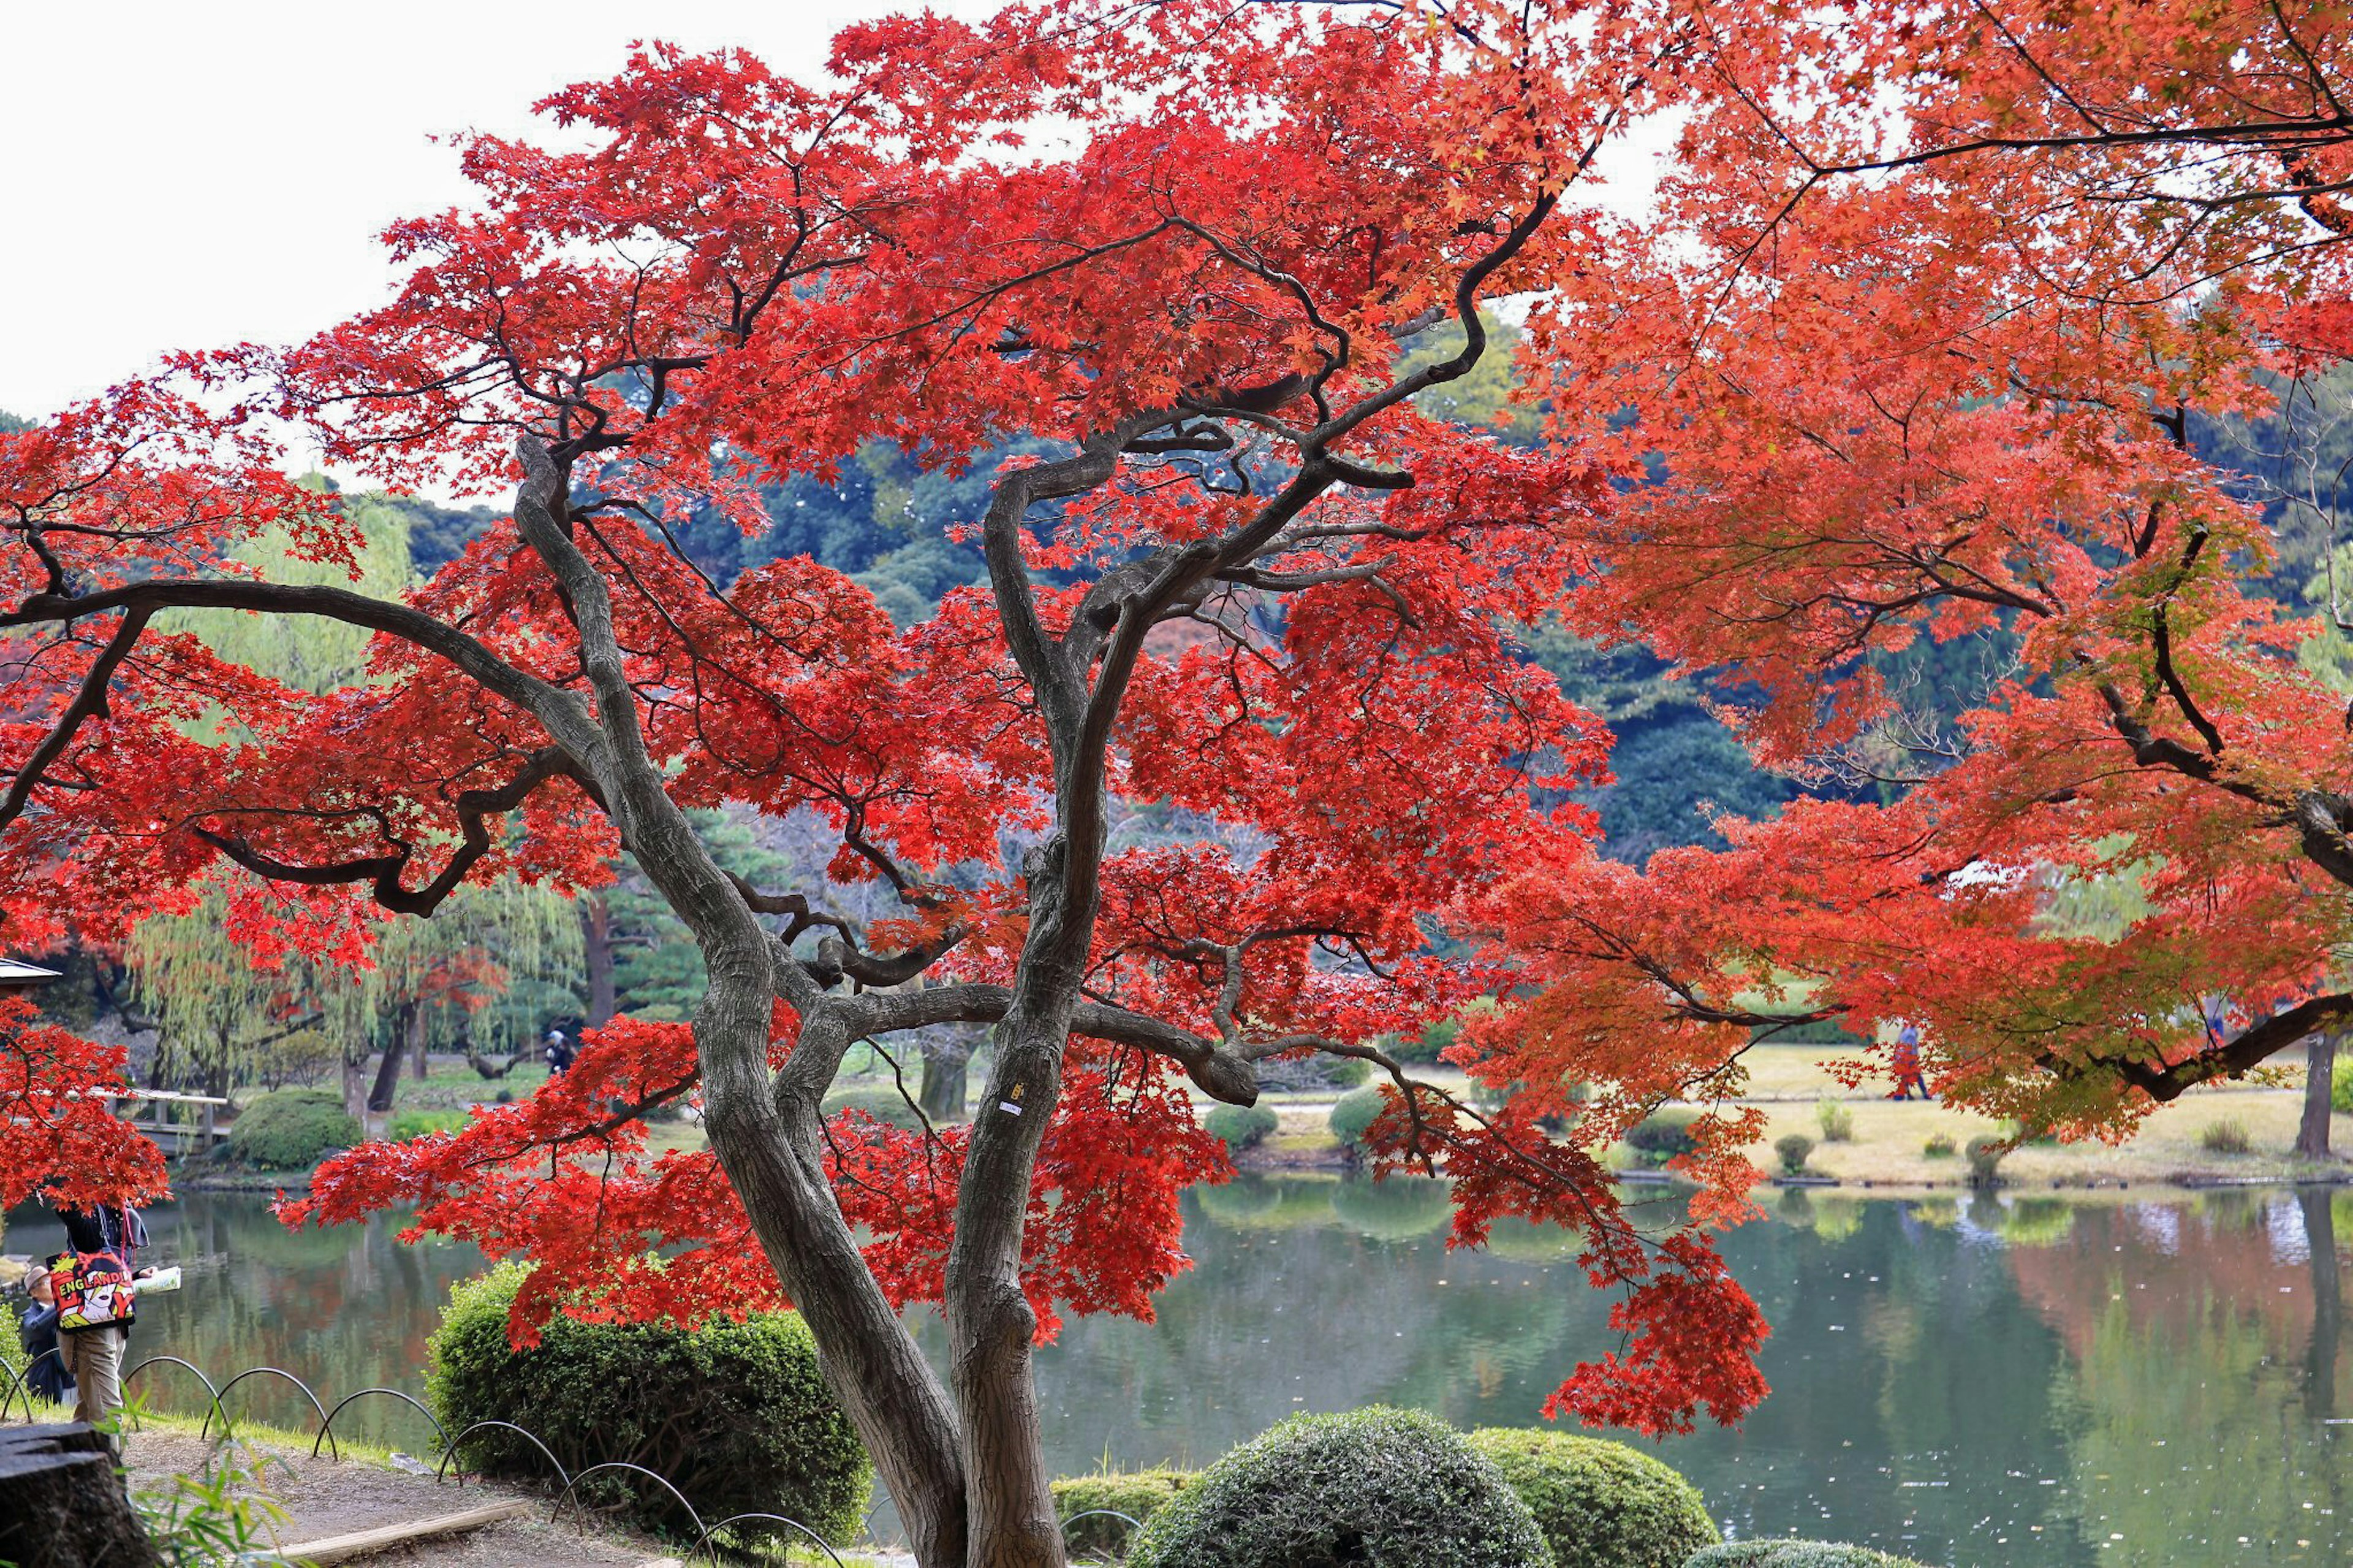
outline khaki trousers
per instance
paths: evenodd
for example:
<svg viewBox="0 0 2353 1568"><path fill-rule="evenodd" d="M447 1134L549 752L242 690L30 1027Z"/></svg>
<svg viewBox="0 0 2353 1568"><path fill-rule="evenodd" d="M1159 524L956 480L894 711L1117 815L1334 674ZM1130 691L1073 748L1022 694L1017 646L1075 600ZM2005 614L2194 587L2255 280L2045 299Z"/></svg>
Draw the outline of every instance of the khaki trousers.
<svg viewBox="0 0 2353 1568"><path fill-rule="evenodd" d="M124 1335L121 1330L110 1327L63 1332L58 1335L62 1357L77 1388L76 1420L94 1424L104 1422L121 1407L121 1373Z"/></svg>

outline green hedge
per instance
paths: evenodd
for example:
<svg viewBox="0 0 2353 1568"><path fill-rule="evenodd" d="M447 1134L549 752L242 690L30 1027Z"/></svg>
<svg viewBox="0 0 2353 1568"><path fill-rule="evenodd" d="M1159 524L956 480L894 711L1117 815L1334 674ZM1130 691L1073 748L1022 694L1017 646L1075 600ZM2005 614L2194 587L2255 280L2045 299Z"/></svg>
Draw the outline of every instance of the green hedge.
<svg viewBox="0 0 2353 1568"><path fill-rule="evenodd" d="M828 1096L822 1103L822 1111L828 1119L843 1110L855 1110L888 1125L910 1131L923 1131L923 1120L895 1086L848 1088Z"/></svg>
<svg viewBox="0 0 2353 1568"><path fill-rule="evenodd" d="M1673 1158L1694 1152L1697 1145L1690 1131L1699 1113L1689 1110L1674 1109L1659 1110L1628 1131L1624 1141L1646 1166L1662 1166Z"/></svg>
<svg viewBox="0 0 2353 1568"><path fill-rule="evenodd" d="M1375 1407L1345 1415L1295 1416L1221 1458L1157 1510L1136 1538L1128 1568L1303 1568L1311 1564L1347 1564L1351 1568L1548 1568L1553 1560L1535 1521L1493 1465L1479 1457L1459 1433L1422 1413Z"/></svg>
<svg viewBox="0 0 2353 1568"><path fill-rule="evenodd" d="M332 1151L347 1149L360 1142L364 1134L359 1121L344 1111L339 1094L316 1089L284 1089L259 1096L244 1109L229 1128L228 1145L233 1156L247 1165L264 1170L308 1170Z"/></svg>
<svg viewBox="0 0 2353 1568"><path fill-rule="evenodd" d="M434 1110L411 1109L396 1113L387 1123L386 1137L393 1142L405 1141L433 1132L453 1132L463 1130L470 1121L467 1112L453 1110Z"/></svg>
<svg viewBox="0 0 2353 1568"><path fill-rule="evenodd" d="M1809 1541L1775 1541L1753 1540L1721 1544L1704 1549L1687 1559L1683 1568L1926 1568L1915 1561L1854 1545Z"/></svg>
<svg viewBox="0 0 2353 1568"><path fill-rule="evenodd" d="M1360 1149L1366 1131L1384 1110L1388 1101L1380 1089L1369 1086L1352 1090L1339 1099L1329 1114L1328 1128L1343 1145L1352 1150Z"/></svg>
<svg viewBox="0 0 2353 1568"><path fill-rule="evenodd" d="M1246 1107L1220 1104L1211 1109L1202 1119L1203 1128L1224 1143L1230 1155L1256 1146L1276 1131L1279 1126L1279 1118L1276 1112L1261 1105Z"/></svg>
<svg viewBox="0 0 2353 1568"><path fill-rule="evenodd" d="M1532 1514L1552 1550L1556 1568L1680 1568L1694 1550L1715 1544L1721 1538L1698 1490L1675 1469L1621 1443L1541 1429L1489 1428L1472 1432L1468 1439L1473 1450L1496 1466Z"/></svg>
<svg viewBox="0 0 2353 1568"><path fill-rule="evenodd" d="M1064 1542L1071 1555L1085 1552L1113 1554L1125 1551L1134 1530L1113 1513L1123 1514L1141 1524L1147 1521L1194 1479L1194 1472L1167 1468L1134 1472L1107 1472L1055 1479L1051 1484L1058 1519L1065 1523ZM1071 1521L1080 1514L1094 1514L1071 1526Z"/></svg>
<svg viewBox="0 0 2353 1568"><path fill-rule="evenodd" d="M707 1521L753 1510L785 1515L839 1542L849 1539L863 1521L872 1475L866 1455L820 1378L813 1339L797 1314L759 1313L740 1323L714 1322L697 1330L553 1319L536 1348L515 1352L508 1342L508 1313L526 1270L512 1262L456 1286L428 1349L427 1399L451 1436L480 1420L511 1421L537 1436L571 1474L608 1459L642 1465L670 1480ZM625 1472L607 1472L585 1482L580 1493L590 1505L619 1507L649 1527L691 1535L691 1525L665 1491ZM484 1474L545 1479L547 1462L522 1438L495 1429L465 1440L459 1458Z"/></svg>

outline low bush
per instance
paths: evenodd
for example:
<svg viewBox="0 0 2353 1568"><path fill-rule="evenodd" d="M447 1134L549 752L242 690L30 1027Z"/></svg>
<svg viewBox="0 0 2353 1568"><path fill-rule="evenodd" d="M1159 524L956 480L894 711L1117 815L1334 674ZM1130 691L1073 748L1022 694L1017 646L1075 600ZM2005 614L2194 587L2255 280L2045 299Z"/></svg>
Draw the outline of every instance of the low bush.
<svg viewBox="0 0 2353 1568"><path fill-rule="evenodd" d="M1853 1115L1850 1108L1837 1100L1826 1098L1818 1102L1817 1118L1824 1142L1836 1143L1852 1142L1854 1134Z"/></svg>
<svg viewBox="0 0 2353 1568"><path fill-rule="evenodd" d="M2011 1150L2010 1144L2003 1139L1988 1135L1973 1137L1964 1147L1964 1155L1969 1165L1971 1184L1978 1186L1992 1186L1998 1182L1998 1166Z"/></svg>
<svg viewBox="0 0 2353 1568"><path fill-rule="evenodd" d="M2330 1086L2330 1102L2333 1110L2344 1113L2353 1113L2353 1066L2337 1068L2333 1072Z"/></svg>
<svg viewBox="0 0 2353 1568"><path fill-rule="evenodd" d="M1262 1106L1245 1107L1219 1104L1209 1110L1201 1121L1203 1128L1224 1143L1230 1155L1256 1146L1277 1131L1280 1120L1274 1111Z"/></svg>
<svg viewBox="0 0 2353 1568"><path fill-rule="evenodd" d="M1324 1075L1327 1082L1336 1087L1352 1089L1367 1084L1373 1073L1373 1063L1359 1058L1340 1057L1325 1058L1327 1063Z"/></svg>
<svg viewBox="0 0 2353 1568"><path fill-rule="evenodd" d="M1496 1466L1534 1518L1551 1548L1556 1568L1680 1568L1691 1552L1721 1540L1699 1491L1675 1469L1626 1445L1608 1440L1540 1429L1489 1428L1472 1432L1468 1439L1473 1450Z"/></svg>
<svg viewBox="0 0 2353 1568"><path fill-rule="evenodd" d="M1645 1166L1662 1166L1673 1158L1695 1152L1696 1142L1689 1130L1697 1118L1697 1113L1688 1110L1669 1110L1658 1111L1629 1130L1624 1141Z"/></svg>
<svg viewBox="0 0 2353 1568"><path fill-rule="evenodd" d="M1786 1174L1794 1176L1801 1173L1815 1146L1813 1140L1800 1133L1789 1133L1777 1140L1773 1146Z"/></svg>
<svg viewBox="0 0 2353 1568"><path fill-rule="evenodd" d="M1051 1486L1058 1519L1063 1522L1065 1546L1072 1556L1085 1552L1113 1556L1125 1551L1134 1532L1194 1479L1194 1473L1167 1468L1136 1472L1107 1472L1054 1479ZM1137 1521L1133 1527L1116 1514Z"/></svg>
<svg viewBox="0 0 2353 1568"><path fill-rule="evenodd" d="M2210 1152L2229 1155L2243 1155L2252 1152L2253 1142L2250 1132L2242 1122L2233 1118L2208 1124L2199 1135L2200 1147Z"/></svg>
<svg viewBox="0 0 2353 1568"><path fill-rule="evenodd" d="M392 1141L404 1141L434 1132L452 1132L462 1130L469 1122L470 1117L461 1111L410 1110L396 1113L387 1123L386 1137Z"/></svg>
<svg viewBox="0 0 2353 1568"><path fill-rule="evenodd" d="M829 1119L843 1110L855 1110L892 1127L912 1131L923 1131L923 1120L895 1086L886 1085L844 1089L828 1095L822 1103L823 1113Z"/></svg>
<svg viewBox="0 0 2353 1568"><path fill-rule="evenodd" d="M1951 1134L1940 1132L1931 1136L1923 1146L1923 1156L1932 1159L1952 1158L1957 1151Z"/></svg>
<svg viewBox="0 0 2353 1568"><path fill-rule="evenodd" d="M363 1139L361 1124L344 1110L339 1095L329 1091L297 1089L267 1093L251 1101L231 1124L227 1140L234 1157L249 1166L266 1170L307 1170L331 1152L352 1147Z"/></svg>
<svg viewBox="0 0 2353 1568"><path fill-rule="evenodd" d="M1353 1090L1339 1099L1328 1117L1328 1128L1343 1145L1353 1151L1361 1149L1366 1131L1385 1110L1387 1100L1381 1089L1370 1086Z"/></svg>
<svg viewBox="0 0 2353 1568"><path fill-rule="evenodd" d="M1683 1568L1926 1568L1915 1561L1851 1544L1794 1540L1761 1541L1729 1542L1704 1549L1687 1559Z"/></svg>
<svg viewBox="0 0 2353 1568"><path fill-rule="evenodd" d="M510 1421L533 1433L572 1474L609 1459L641 1465L667 1478L707 1521L753 1511L792 1518L836 1542L848 1540L863 1521L871 1474L865 1454L821 1379L812 1336L796 1314L758 1313L739 1323L715 1321L691 1331L649 1325L552 1319L537 1346L518 1352L510 1346L507 1320L525 1269L511 1262L456 1286L428 1349L427 1393L436 1415L452 1436L480 1421ZM692 1525L668 1493L624 1472L607 1472L585 1481L579 1491L589 1505L619 1508L649 1527L691 1534ZM547 1460L514 1433L494 1430L464 1439L459 1458L484 1474L545 1479Z"/></svg>
<svg viewBox="0 0 2353 1568"><path fill-rule="evenodd" d="M1493 1464L1478 1456L1464 1437L1429 1415L1375 1406L1343 1415L1297 1415L1221 1458L1158 1510L1136 1538L1128 1568L1299 1568L1307 1564L1348 1564L1352 1568L1547 1568L1553 1559L1532 1515Z"/></svg>

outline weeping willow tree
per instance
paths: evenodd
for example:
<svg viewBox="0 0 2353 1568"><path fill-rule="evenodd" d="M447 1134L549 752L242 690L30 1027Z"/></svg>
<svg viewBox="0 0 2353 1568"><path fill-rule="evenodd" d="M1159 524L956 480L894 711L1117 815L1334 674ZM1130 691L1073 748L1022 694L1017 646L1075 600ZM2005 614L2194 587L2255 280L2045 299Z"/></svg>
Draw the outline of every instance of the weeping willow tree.
<svg viewBox="0 0 2353 1568"><path fill-rule="evenodd" d="M565 894L509 880L460 891L427 919L396 917L377 922L365 965L351 970L290 956L276 968L259 965L226 929L230 873L224 873L190 913L151 917L137 927L126 953L137 1005L159 1034L152 1081L194 1084L223 1096L239 1083L293 1081L339 1064L348 1109L390 1110L404 1059L422 1077L430 1050L461 1048L489 1074L531 1047L545 1019L580 1011L581 917ZM368 632L342 623L206 609L173 613L169 629L195 634L220 657L288 685L320 693L367 679ZM362 497L345 504L365 537L355 584L343 566L301 560L283 535L265 532L233 548L229 558L277 584L346 585L374 596L396 596L413 584L406 519L396 508ZM217 734L221 713L189 721L190 735ZM365 1080L368 1059L382 1053L373 1085Z"/></svg>

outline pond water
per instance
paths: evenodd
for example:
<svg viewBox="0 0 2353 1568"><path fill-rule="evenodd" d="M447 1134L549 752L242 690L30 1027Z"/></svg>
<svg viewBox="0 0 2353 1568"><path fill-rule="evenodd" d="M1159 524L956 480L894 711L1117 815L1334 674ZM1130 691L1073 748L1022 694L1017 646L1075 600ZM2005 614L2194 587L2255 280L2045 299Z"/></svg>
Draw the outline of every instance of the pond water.
<svg viewBox="0 0 2353 1568"><path fill-rule="evenodd" d="M1776 1391L1739 1433L1709 1430L1663 1446L1733 1533L1857 1540L1936 1563L1983 1565L2342 1563L2353 1558L2353 1381L2340 1355L2339 1269L2353 1241L2353 1198L2316 1189L1892 1202L1784 1194L1771 1217L1726 1237L1726 1252L1776 1327L1764 1363ZM1198 1266L1163 1295L1157 1323L1075 1320L1039 1363L1056 1466L1199 1464L1290 1414L1388 1402L1433 1410L1460 1426L1537 1424L1543 1400L1577 1361L1608 1347L1604 1310L1554 1237L1521 1230L1480 1255L1443 1250L1444 1195L1433 1186L1251 1179L1189 1196L1187 1241ZM398 1246L390 1220L331 1232L285 1233L257 1197L194 1194L153 1215L151 1261L184 1264L186 1289L144 1306L133 1356L175 1353L215 1373L270 1363L313 1379L328 1400L373 1384L421 1392L424 1343L449 1283L480 1265L470 1247ZM255 1379L232 1394L232 1410L297 1425L301 1396ZM358 1428L423 1452L431 1440L419 1417L374 1401ZM201 1407L194 1379L158 1366L135 1385L156 1405ZM13 1254L47 1249L55 1226L20 1212L0 1242ZM929 1321L920 1331L935 1353L945 1337Z"/></svg>

